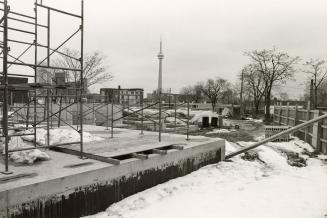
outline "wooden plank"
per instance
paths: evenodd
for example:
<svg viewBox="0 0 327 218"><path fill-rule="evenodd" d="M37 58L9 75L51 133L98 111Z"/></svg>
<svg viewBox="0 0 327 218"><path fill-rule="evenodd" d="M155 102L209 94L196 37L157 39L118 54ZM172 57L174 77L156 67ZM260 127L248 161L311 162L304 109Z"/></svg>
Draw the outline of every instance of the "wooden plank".
<svg viewBox="0 0 327 218"><path fill-rule="evenodd" d="M184 148L184 146L180 145L171 145L170 147L177 150L183 150Z"/></svg>
<svg viewBox="0 0 327 218"><path fill-rule="evenodd" d="M132 153L131 156L138 159L144 160L148 159L148 155L136 153Z"/></svg>
<svg viewBox="0 0 327 218"><path fill-rule="evenodd" d="M93 154L87 153L83 153L83 156L90 159L97 160L102 162L111 163L109 164L119 165L121 161L113 158L105 157ZM64 148L58 147L54 147L50 149L52 150L69 154L77 156L81 156L80 152L75 150Z"/></svg>
<svg viewBox="0 0 327 218"><path fill-rule="evenodd" d="M152 152L156 154L165 155L169 152L167 150L153 149L152 148Z"/></svg>
<svg viewBox="0 0 327 218"><path fill-rule="evenodd" d="M322 138L320 138L320 141L326 143L327 143L327 140Z"/></svg>
<svg viewBox="0 0 327 218"><path fill-rule="evenodd" d="M0 184L13 181L16 180L24 178L29 178L37 176L37 173L21 173L19 174L13 175L1 177L0 180Z"/></svg>
<svg viewBox="0 0 327 218"><path fill-rule="evenodd" d="M186 145L185 143L163 144L165 143L158 144L160 143L150 144L137 145L135 146L123 147L117 150L110 150L110 148L108 148L108 141L99 141L101 142L97 142L97 144L103 143L103 152L96 153L96 155L102 156L111 157L126 155L142 152L155 149L161 149L173 146L174 145L178 145L183 146L181 145ZM93 149L96 149L96 147L94 143L92 146ZM90 143L88 143L83 144L86 145ZM83 147L86 148L86 146ZM180 149L179 149L177 150L182 150Z"/></svg>

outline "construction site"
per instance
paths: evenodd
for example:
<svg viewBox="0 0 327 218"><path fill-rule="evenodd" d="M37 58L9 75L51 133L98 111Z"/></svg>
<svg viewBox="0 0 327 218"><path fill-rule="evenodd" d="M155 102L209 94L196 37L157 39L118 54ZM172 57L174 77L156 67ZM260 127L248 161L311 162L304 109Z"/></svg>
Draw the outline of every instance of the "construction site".
<svg viewBox="0 0 327 218"><path fill-rule="evenodd" d="M102 212L98 217L126 217L130 217L137 200L148 196L136 196L154 187L161 190L161 184L169 186L169 181L179 177L187 179L212 166L231 165L243 170L244 166L262 168L264 164L269 165L269 159L261 155L271 148L283 155L284 168L309 166L312 157L326 164L327 142L326 114L322 111L299 110L292 107L275 107L274 116L274 126L265 126L261 120L236 120L224 118L218 113L193 108L191 98L185 95L162 92L163 50L161 41L158 56L158 82L158 92L154 102L145 101L143 89L103 88L97 98L87 92L87 81L84 74L84 27L85 23L84 0L80 2L78 14L49 6L38 0L31 7L34 11L34 16L15 10L15 3L10 4L5 0L0 2L1 20L1 52L2 66L0 91L1 95L1 129L0 192L0 217L22 218L29 217L79 217L93 215ZM52 33L51 19L59 13L79 24L71 28L72 34L67 37L56 47L51 44L52 38L64 33L57 32ZM64 56L80 63L76 68L65 68L52 65L55 55ZM71 39L77 40L78 57L68 55L61 51ZM39 76L45 69L54 72L51 79L43 79ZM125 211L120 211L124 206L106 209L118 202L127 206ZM139 217L157 217L153 213L145 214L141 211ZM268 177L269 172L267 165L261 177ZM169 97L169 103L162 101L163 94ZM165 212L165 217L174 217L169 213ZM217 178L228 177L217 173ZM217 199L221 208L223 199ZM177 186L172 188L171 193L175 193ZM251 138L246 141L242 134ZM68 78L76 78L72 83ZM179 185L177 189L188 186ZM239 215L232 212L234 218ZM162 190L167 191L165 186Z"/></svg>

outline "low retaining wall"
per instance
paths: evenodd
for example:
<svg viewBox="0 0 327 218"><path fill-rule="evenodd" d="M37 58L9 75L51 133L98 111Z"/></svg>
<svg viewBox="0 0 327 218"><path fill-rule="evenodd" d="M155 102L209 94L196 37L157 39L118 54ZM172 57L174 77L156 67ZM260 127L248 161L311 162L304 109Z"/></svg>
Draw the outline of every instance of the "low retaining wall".
<svg viewBox="0 0 327 218"><path fill-rule="evenodd" d="M42 218L57 217L67 217L71 218L94 214L98 212L103 211L110 205L124 198L174 178L186 175L206 165L216 163L224 159L225 155L225 143L223 139L194 146L187 147L183 150L168 150L167 155L151 154L147 160L141 160L133 158L124 160L122 164L115 166L108 164L108 166L98 169L30 185L16 188L0 192L0 213L1 217L19 218L34 217Z"/></svg>

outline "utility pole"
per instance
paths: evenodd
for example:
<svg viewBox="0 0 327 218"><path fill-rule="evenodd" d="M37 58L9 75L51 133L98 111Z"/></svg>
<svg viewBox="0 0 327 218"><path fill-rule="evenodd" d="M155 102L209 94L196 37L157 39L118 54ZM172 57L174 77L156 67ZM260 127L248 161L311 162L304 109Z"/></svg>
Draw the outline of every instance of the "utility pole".
<svg viewBox="0 0 327 218"><path fill-rule="evenodd" d="M310 84L310 99L309 99L311 103L310 106L310 107L315 109L316 101L315 103L314 88L314 81L315 80L311 79Z"/></svg>
<svg viewBox="0 0 327 218"><path fill-rule="evenodd" d="M159 133L159 142L161 142L161 132L162 128L161 117L162 113L161 109L162 105L162 95L161 97L162 93L162 61L164 58L164 56L162 52L162 42L160 39L160 51L158 55L159 63L159 70L158 87L158 92L159 110L159 129L158 127Z"/></svg>
<svg viewBox="0 0 327 218"><path fill-rule="evenodd" d="M244 108L243 101L243 93L244 77L244 70L242 70L241 73L241 84L240 99L240 114L241 116L244 114L244 110L243 106Z"/></svg>

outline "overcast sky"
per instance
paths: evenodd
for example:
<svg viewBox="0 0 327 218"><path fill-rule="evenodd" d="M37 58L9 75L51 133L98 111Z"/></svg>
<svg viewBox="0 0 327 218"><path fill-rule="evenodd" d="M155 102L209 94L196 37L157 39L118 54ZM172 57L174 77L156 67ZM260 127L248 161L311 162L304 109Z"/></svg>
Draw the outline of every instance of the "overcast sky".
<svg viewBox="0 0 327 218"><path fill-rule="evenodd" d="M119 85L125 88L143 87L148 92L153 90L157 87L158 67L158 62L157 58L160 36L162 36L165 56L163 68L163 88L171 88L173 92L178 92L181 87L218 76L235 82L240 69L249 61L247 57L243 55L245 51L275 47L280 50L289 52L290 55L299 56L304 60L311 58L318 58L327 59L326 49L327 33L327 0L177 0L85 0L85 51L102 51L107 57L108 70L114 74L114 80L103 84L98 87L115 87ZM52 43L55 48L59 41L73 33L78 24L69 22L66 16L58 15L53 20ZM67 10L76 13L80 13L80 0L43 0L44 4ZM33 0L10 0L11 8L33 15ZM288 89L291 96L297 97L303 89L304 75L300 72L295 83L291 84Z"/></svg>

